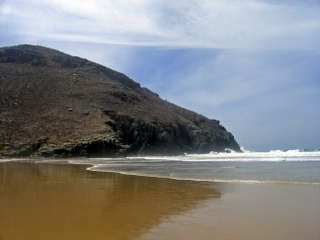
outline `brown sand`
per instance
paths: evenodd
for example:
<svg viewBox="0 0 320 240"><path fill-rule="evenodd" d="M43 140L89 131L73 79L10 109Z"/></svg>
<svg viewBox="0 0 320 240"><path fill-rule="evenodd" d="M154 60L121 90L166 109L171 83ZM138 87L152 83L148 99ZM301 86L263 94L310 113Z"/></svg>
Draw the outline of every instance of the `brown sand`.
<svg viewBox="0 0 320 240"><path fill-rule="evenodd" d="M242 184L234 184L228 187L233 191L223 193L221 199L204 201L200 205L193 209L184 213L174 216L150 230L139 238L143 240L150 239L221 239L270 240L281 239L296 240L309 239L320 240L320 189L301 187L286 186Z"/></svg>
<svg viewBox="0 0 320 240"><path fill-rule="evenodd" d="M91 172L86 171L84 166L61 164L38 164L26 161L22 162L0 162L0 240L23 239L60 239L175 239L320 239L320 188L269 185L208 183L128 176L118 174Z"/></svg>

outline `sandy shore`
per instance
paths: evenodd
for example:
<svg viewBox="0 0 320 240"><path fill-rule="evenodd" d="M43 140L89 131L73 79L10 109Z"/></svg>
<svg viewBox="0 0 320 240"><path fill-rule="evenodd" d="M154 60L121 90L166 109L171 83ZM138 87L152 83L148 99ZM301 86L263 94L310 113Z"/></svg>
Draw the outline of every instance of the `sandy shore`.
<svg viewBox="0 0 320 240"><path fill-rule="evenodd" d="M23 239L78 239L205 239L320 239L320 188L314 188L274 185L209 183L129 176L109 173L90 172L85 170L85 166L81 166L62 164L39 164L27 162L0 162L0 240Z"/></svg>

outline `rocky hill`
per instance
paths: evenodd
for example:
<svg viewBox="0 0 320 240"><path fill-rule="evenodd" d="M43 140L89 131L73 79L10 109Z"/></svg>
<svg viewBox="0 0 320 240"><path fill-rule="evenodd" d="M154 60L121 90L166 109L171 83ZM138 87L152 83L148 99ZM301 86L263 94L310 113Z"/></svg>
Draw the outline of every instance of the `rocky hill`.
<svg viewBox="0 0 320 240"><path fill-rule="evenodd" d="M55 50L39 46L25 45L0 48L0 157L19 157L32 156L55 157L85 156L90 157L107 157L146 154L159 154L206 153L212 151L224 152L227 147L240 152L239 146L232 135L216 120L212 120L163 100L156 94L138 84L123 74L82 58L71 56Z"/></svg>

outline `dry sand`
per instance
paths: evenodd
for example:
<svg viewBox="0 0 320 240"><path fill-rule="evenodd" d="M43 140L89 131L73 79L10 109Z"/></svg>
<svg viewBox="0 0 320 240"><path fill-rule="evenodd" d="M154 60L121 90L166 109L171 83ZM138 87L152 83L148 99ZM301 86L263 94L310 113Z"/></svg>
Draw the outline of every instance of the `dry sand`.
<svg viewBox="0 0 320 240"><path fill-rule="evenodd" d="M0 240L23 239L27 240L44 239L78 239L205 239L320 239L320 188L312 188L292 186L245 184L232 184L196 182L142 177L127 176L118 174L93 172L86 171L84 166L61 164L38 164L26 161L20 163L14 162L0 162Z"/></svg>

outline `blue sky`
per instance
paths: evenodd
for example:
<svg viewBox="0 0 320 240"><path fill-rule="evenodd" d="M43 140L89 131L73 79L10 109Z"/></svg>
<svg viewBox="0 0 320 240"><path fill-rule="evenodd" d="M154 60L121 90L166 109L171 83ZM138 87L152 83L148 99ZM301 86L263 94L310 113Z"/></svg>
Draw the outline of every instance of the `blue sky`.
<svg viewBox="0 0 320 240"><path fill-rule="evenodd" d="M239 144L249 150L259 151L306 148L320 150L320 0L241 0L183 0L179 1L159 0L92 0L88 1L78 0L0 0L0 47L27 43L46 46L74 55L83 57L124 73L137 82L155 92L162 98L211 118L218 119L228 130L234 134Z"/></svg>

